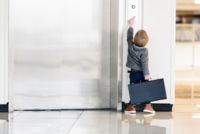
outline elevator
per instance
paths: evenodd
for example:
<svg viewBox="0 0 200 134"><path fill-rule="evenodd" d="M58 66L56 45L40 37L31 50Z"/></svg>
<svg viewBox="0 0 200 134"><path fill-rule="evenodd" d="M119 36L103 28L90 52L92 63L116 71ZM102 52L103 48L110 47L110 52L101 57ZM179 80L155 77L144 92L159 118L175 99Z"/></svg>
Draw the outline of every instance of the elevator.
<svg viewBox="0 0 200 134"><path fill-rule="evenodd" d="M105 109L116 108L117 104L117 92L115 84L117 84L117 77L115 76L118 62L117 52L111 52L118 48L118 21L119 3L112 0L75 0L9 0L9 24L10 70L10 86L11 106L13 110L64 109ZM112 90L111 87L111 81L112 83Z"/></svg>

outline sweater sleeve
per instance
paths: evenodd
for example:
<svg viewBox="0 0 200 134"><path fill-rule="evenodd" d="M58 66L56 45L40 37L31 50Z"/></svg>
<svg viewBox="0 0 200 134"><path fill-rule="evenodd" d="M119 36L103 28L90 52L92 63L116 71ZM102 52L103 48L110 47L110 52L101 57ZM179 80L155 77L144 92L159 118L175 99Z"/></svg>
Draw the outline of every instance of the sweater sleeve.
<svg viewBox="0 0 200 134"><path fill-rule="evenodd" d="M127 39L128 45L131 45L132 43L134 31L135 30L131 27L129 27L127 31Z"/></svg>
<svg viewBox="0 0 200 134"><path fill-rule="evenodd" d="M148 60L149 61L148 53L148 49L146 49L145 48L144 53L141 54L141 61L142 69L144 76L147 75L151 74L149 72Z"/></svg>

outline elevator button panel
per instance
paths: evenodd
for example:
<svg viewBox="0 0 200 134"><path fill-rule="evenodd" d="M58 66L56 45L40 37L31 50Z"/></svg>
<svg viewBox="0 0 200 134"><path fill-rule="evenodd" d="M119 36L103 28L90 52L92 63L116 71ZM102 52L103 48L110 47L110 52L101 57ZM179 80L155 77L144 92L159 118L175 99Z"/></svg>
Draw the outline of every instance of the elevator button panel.
<svg viewBox="0 0 200 134"><path fill-rule="evenodd" d="M136 18L137 16L138 12L137 14L138 10L137 8L138 6L138 0L127 0L127 19L129 19L135 16Z"/></svg>

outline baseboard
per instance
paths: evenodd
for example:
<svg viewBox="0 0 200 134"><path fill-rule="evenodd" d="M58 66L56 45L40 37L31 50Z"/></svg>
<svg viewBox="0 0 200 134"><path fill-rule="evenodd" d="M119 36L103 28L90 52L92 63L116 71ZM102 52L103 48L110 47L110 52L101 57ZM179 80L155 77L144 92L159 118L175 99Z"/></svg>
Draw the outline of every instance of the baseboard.
<svg viewBox="0 0 200 134"><path fill-rule="evenodd" d="M163 103L156 103L152 104L154 109L156 110L154 111L165 112L172 112L173 106L173 104L165 103L161 104Z"/></svg>
<svg viewBox="0 0 200 134"><path fill-rule="evenodd" d="M68 109L16 109L13 111L32 111L36 112L47 111L102 111L113 110L110 108L85 108L87 109L80 108L78 109L70 108Z"/></svg>
<svg viewBox="0 0 200 134"><path fill-rule="evenodd" d="M172 112L173 106L173 104L165 103L154 103L152 104L155 111L160 112ZM143 111L144 107L144 105L142 104L138 105L136 105L136 110L139 112ZM123 101L122 103L122 113L125 109L125 105L126 105Z"/></svg>
<svg viewBox="0 0 200 134"><path fill-rule="evenodd" d="M163 103L154 103L152 104L154 109L156 110L154 111L163 112L172 112L173 106L173 104L165 103L161 104ZM5 104L0 104L0 112L8 112L9 110L9 103ZM136 108L136 110L140 112L141 111L143 111L144 107L144 105L137 105ZM126 110L125 109L125 104L126 103L122 102L122 111Z"/></svg>
<svg viewBox="0 0 200 134"><path fill-rule="evenodd" d="M9 103L5 104L0 104L0 112L8 112L9 110Z"/></svg>

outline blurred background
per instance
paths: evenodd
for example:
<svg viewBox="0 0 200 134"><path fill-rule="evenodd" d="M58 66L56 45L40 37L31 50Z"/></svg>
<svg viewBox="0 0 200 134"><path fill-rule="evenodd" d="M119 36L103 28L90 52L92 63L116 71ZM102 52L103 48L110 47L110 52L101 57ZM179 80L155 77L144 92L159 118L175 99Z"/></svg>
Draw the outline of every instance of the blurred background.
<svg viewBox="0 0 200 134"><path fill-rule="evenodd" d="M189 103L196 104L200 101L200 0L176 0L176 103L181 104Z"/></svg>

